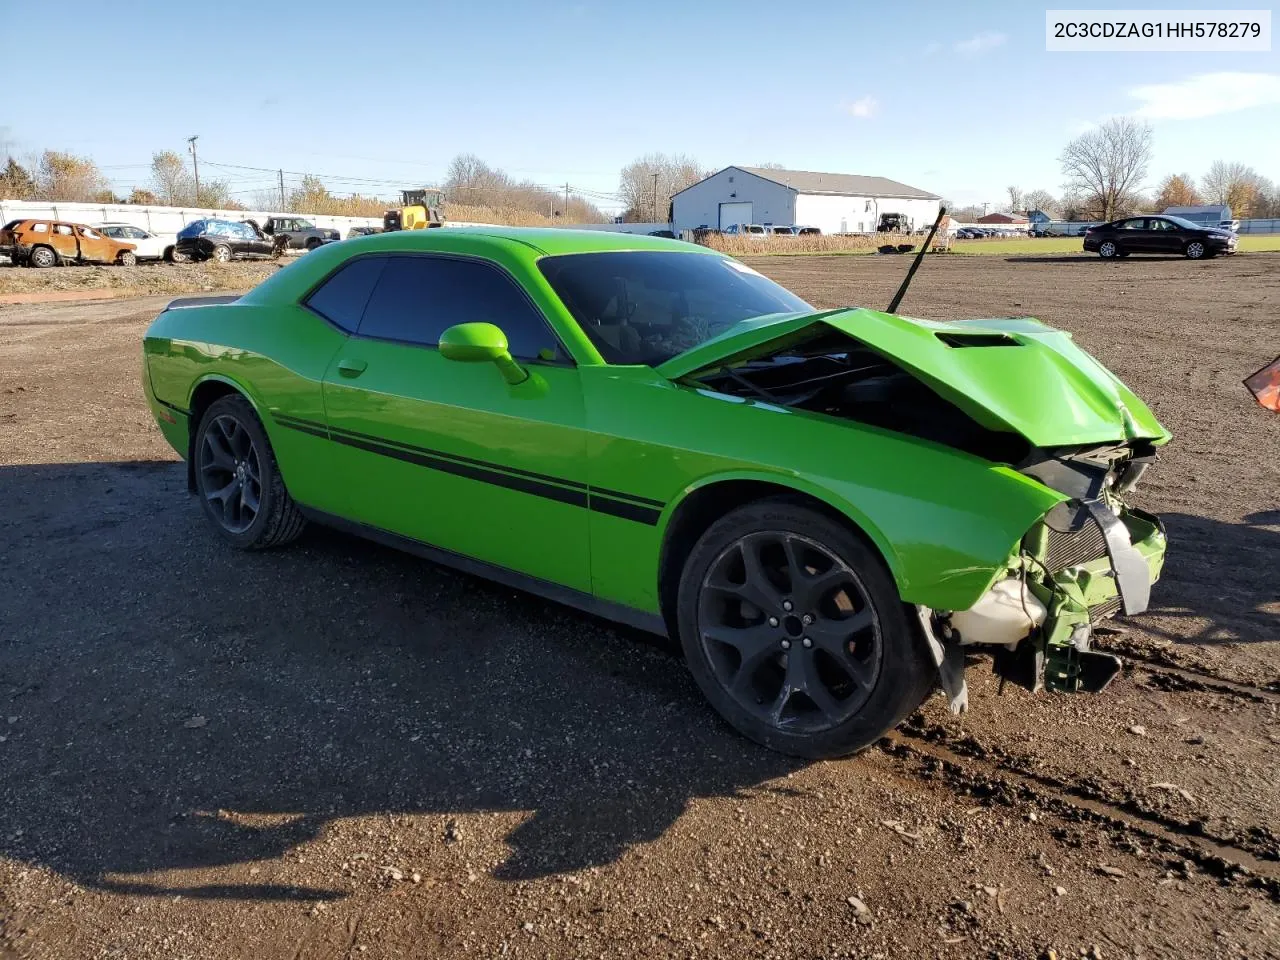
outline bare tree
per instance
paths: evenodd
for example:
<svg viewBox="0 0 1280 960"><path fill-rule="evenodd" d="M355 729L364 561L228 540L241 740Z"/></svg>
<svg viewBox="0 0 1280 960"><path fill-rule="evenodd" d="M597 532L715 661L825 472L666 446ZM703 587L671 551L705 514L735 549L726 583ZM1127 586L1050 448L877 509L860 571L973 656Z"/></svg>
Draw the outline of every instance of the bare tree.
<svg viewBox="0 0 1280 960"><path fill-rule="evenodd" d="M1234 217L1240 218L1252 216L1259 200L1263 178L1250 167L1238 162L1215 161L1201 182L1206 202L1228 205Z"/></svg>
<svg viewBox="0 0 1280 960"><path fill-rule="evenodd" d="M601 222L605 216L594 204L579 196L566 196L562 190L554 189L526 180L517 180L503 170L491 166L472 154L463 154L455 157L450 163L443 188L448 206L490 207L499 216L509 217L512 213L528 214L577 222Z"/></svg>
<svg viewBox="0 0 1280 960"><path fill-rule="evenodd" d="M1105 220L1113 219L1133 203L1133 199L1146 174L1151 152L1151 130L1147 124L1128 117L1118 117L1107 121L1097 128L1081 135L1067 144L1060 158L1062 171L1083 198L1087 208Z"/></svg>
<svg viewBox="0 0 1280 960"><path fill-rule="evenodd" d="M1025 211L1023 190L1017 186L1009 186L1007 189L1009 200L1009 208L1010 212L1014 212Z"/></svg>
<svg viewBox="0 0 1280 960"><path fill-rule="evenodd" d="M1039 211L1055 218L1061 211L1060 205L1056 198L1047 190L1035 189L1026 193L1022 198L1026 212Z"/></svg>
<svg viewBox="0 0 1280 960"><path fill-rule="evenodd" d="M1202 203L1201 198L1195 186L1193 178L1188 174L1172 174L1165 177L1161 182L1153 204L1156 209L1161 210L1175 206L1193 206Z"/></svg>
<svg viewBox="0 0 1280 960"><path fill-rule="evenodd" d="M672 196L686 187L704 178L707 174L692 158L682 154L668 155L661 153L652 153L641 157L624 167L620 174L619 195L626 205L624 218L632 222L660 222L667 219Z"/></svg>
<svg viewBox="0 0 1280 960"><path fill-rule="evenodd" d="M172 206L191 202L194 198L193 177L182 156L172 151L160 151L153 155L151 163L151 190L163 204Z"/></svg>

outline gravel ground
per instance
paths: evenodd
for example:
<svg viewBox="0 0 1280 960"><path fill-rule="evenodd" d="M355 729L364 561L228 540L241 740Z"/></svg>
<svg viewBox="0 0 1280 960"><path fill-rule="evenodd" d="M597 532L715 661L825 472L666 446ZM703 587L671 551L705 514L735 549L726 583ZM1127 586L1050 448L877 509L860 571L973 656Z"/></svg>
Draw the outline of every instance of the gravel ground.
<svg viewBox="0 0 1280 960"><path fill-rule="evenodd" d="M176 264L149 262L130 267L106 265L63 266L47 269L0 267L0 295L76 291L126 290L136 295L198 293L219 290L241 290L260 282L291 260L248 260L225 263L209 262Z"/></svg>
<svg viewBox="0 0 1280 960"><path fill-rule="evenodd" d="M1030 313L1070 330L1149 401L1176 436L1139 498L1168 519L1172 551L1151 612L1102 639L1133 665L1099 697L1001 692L981 658L970 664L972 712L953 719L936 697L880 746L844 762L806 763L768 753L736 737L713 717L669 646L587 616L366 543L316 529L291 550L244 556L220 545L185 492L184 471L155 431L138 389L139 334L167 298L0 308L0 866L0 957L256 958L385 957L1280 957L1280 657L1280 510L1280 420L1252 405L1239 380L1279 352L1280 256L1252 255L1209 262L936 258L923 266L902 310L937 318ZM754 264L819 305L886 304L907 263L899 258L765 258Z"/></svg>

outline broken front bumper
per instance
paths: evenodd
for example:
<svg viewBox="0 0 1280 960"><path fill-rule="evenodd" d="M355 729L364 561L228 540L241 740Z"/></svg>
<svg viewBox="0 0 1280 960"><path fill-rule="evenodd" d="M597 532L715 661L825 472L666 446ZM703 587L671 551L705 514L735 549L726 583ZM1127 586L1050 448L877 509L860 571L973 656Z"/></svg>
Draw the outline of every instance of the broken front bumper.
<svg viewBox="0 0 1280 960"><path fill-rule="evenodd" d="M1059 690L1099 690L1107 684L1121 666L1115 657L1091 651L1092 625L1119 613L1133 616L1147 610L1151 588L1162 572L1167 543L1164 527L1157 517L1132 508L1114 508L1099 500L1084 504L1076 516L1079 525L1065 531L1052 529L1051 518L1041 522L1024 538L1021 564L1033 568L1025 573L1026 587L1047 607L1048 615L1034 637L1033 690L1043 686Z"/></svg>
<svg viewBox="0 0 1280 960"><path fill-rule="evenodd" d="M955 713L968 707L963 673L966 648L986 646L996 652L995 668L1000 675L1035 689L1096 692L1106 686L1121 667L1118 657L1092 650L1093 625L1120 612L1130 616L1146 611L1152 585L1160 578L1167 542L1162 522L1151 514L1102 500L1061 504L1027 533L1003 574L974 606L961 613L920 609L920 621L939 668L941 682Z"/></svg>

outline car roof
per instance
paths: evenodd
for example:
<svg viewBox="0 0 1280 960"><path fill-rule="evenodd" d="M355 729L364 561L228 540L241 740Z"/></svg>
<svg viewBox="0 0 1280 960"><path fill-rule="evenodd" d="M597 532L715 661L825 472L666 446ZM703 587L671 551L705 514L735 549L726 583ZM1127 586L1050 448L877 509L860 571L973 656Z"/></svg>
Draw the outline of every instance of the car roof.
<svg viewBox="0 0 1280 960"><path fill-rule="evenodd" d="M550 256L574 253L641 250L657 250L711 253L708 248L673 239L603 230L577 230L569 228L536 228L478 225L385 233L378 236L386 237L398 247L411 249L419 241L424 249L441 249L441 240L446 246L449 236L477 238L518 243Z"/></svg>

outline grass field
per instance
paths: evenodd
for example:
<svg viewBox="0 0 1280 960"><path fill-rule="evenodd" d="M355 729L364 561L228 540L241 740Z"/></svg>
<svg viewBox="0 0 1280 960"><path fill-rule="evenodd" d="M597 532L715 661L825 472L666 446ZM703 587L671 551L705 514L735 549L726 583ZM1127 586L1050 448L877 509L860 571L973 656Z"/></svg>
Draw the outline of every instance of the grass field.
<svg viewBox="0 0 1280 960"><path fill-rule="evenodd" d="M866 255L875 253L881 238L824 236L812 239L756 239L711 237L708 245L736 256ZM1082 253L1082 237L1059 237L1055 238L1021 238L978 240L956 240L952 242L951 253L963 255L1008 255L1045 256ZM1241 236L1239 247L1240 252L1280 252L1280 234ZM907 237L904 242L921 243L923 237Z"/></svg>

